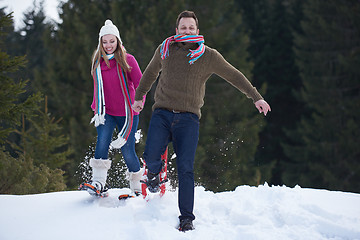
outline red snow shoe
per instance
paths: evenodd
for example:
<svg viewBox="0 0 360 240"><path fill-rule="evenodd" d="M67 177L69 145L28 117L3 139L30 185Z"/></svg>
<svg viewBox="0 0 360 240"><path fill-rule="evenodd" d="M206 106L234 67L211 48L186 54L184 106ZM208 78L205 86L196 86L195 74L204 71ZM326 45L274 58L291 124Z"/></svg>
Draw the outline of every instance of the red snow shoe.
<svg viewBox="0 0 360 240"><path fill-rule="evenodd" d="M143 164L145 168L144 174L144 179L147 179L141 181L141 185L143 198L146 198L148 193L147 194L147 190L150 192L159 192L160 197L164 195L166 190L166 185L164 183L168 181L167 177L167 173L168 149L167 147L165 151L161 156L161 158L163 166L162 169L159 174L153 174L153 176L152 177L150 172L148 175L148 171L146 167L146 164L143 160Z"/></svg>

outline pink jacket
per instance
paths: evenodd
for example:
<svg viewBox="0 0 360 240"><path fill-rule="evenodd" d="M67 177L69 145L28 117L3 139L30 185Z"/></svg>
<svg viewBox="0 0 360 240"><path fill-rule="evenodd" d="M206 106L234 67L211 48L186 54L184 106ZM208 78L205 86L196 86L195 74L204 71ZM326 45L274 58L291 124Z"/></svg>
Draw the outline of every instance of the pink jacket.
<svg viewBox="0 0 360 240"><path fill-rule="evenodd" d="M121 89L120 80L118 76L116 64L116 60L112 58L109 62L111 68L108 68L103 58L100 63L101 70L103 81L104 94L105 96L106 113L110 115L117 116L126 116L124 104L124 97ZM134 56L127 54L127 61L131 68L131 71L126 73L126 77L128 82L128 86L130 94L131 102L134 102L135 91L139 84L142 74L138 64ZM93 101L91 105L92 110L95 111L95 85L94 90ZM139 113L134 112L135 115L138 115Z"/></svg>

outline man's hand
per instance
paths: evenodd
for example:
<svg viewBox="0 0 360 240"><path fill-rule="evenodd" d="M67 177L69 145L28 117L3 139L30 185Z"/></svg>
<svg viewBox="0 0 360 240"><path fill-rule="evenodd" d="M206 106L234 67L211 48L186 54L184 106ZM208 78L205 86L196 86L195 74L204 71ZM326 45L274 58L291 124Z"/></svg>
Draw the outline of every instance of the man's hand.
<svg viewBox="0 0 360 240"><path fill-rule="evenodd" d="M265 117L266 116L268 111L271 111L271 109L268 103L264 100L259 100L256 102L255 103L256 108L259 110L259 113L264 113Z"/></svg>
<svg viewBox="0 0 360 240"><path fill-rule="evenodd" d="M133 106L132 104L132 109L136 112L140 112L143 108L143 101L134 101Z"/></svg>

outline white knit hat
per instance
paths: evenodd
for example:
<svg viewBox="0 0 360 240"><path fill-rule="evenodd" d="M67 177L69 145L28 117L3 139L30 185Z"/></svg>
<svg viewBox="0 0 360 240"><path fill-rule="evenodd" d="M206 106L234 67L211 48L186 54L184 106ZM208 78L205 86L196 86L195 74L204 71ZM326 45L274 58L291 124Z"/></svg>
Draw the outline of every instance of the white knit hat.
<svg viewBox="0 0 360 240"><path fill-rule="evenodd" d="M113 24L111 20L107 19L105 22L104 26L101 27L99 34L99 43L102 36L109 34L115 35L119 40L121 45L122 45L122 41L120 36L118 28Z"/></svg>

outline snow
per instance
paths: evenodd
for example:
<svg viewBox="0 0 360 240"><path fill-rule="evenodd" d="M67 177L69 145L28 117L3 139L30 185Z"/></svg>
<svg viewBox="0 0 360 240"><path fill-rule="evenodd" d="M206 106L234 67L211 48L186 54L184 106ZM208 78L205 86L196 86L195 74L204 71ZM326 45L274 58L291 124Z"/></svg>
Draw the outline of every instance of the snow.
<svg viewBox="0 0 360 240"><path fill-rule="evenodd" d="M130 189L111 189L109 198L98 199L91 197L86 191L70 191L29 195L0 195L0 240L43 240L84 239L88 240L97 239L134 239L145 240L149 239L194 240L228 239L263 240L294 240L298 239L315 240L330 239L334 240L347 239L360 239L360 194L302 188L298 186L291 188L284 186L268 186L266 183L257 187L239 186L233 191L218 193L207 191L202 187L195 187L195 212L196 219L194 223L195 230L183 233L176 229L178 222L177 191L169 191L161 198L154 196L147 202L141 197L129 199L125 201L116 200L119 194L128 193Z"/></svg>

